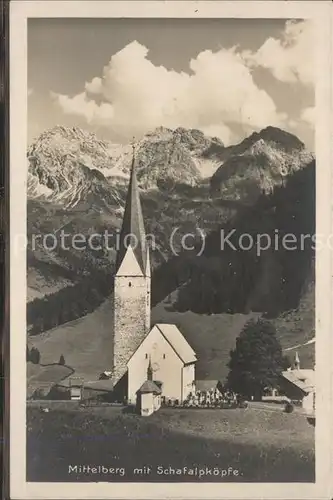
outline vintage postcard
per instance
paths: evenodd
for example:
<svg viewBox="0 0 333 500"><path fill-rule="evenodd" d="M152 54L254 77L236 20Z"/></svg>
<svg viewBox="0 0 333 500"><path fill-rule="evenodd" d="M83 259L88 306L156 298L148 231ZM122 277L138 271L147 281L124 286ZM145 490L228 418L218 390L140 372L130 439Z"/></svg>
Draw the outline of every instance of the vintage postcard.
<svg viewBox="0 0 333 500"><path fill-rule="evenodd" d="M11 493L13 498L329 498L330 463L331 283L331 126L330 122L331 78L331 2L144 2L16 1L11 4L10 76L11 80L11 311Z"/></svg>

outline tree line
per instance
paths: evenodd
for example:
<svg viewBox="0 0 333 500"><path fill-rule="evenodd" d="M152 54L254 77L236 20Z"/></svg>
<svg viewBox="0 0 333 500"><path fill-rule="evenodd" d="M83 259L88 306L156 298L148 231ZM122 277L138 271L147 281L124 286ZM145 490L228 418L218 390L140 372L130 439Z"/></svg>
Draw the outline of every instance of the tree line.
<svg viewBox="0 0 333 500"><path fill-rule="evenodd" d="M29 348L28 344L26 347L26 361L35 364L41 364L42 360L41 358L41 354L38 348L34 347ZM60 365L65 365L65 358L63 354L61 354L58 363Z"/></svg>

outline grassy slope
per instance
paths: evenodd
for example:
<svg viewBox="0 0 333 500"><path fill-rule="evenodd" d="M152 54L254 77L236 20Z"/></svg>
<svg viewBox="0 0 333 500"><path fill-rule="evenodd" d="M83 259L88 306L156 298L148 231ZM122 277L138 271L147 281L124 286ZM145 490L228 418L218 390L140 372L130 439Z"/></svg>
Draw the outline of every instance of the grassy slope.
<svg viewBox="0 0 333 500"><path fill-rule="evenodd" d="M180 410L164 409L145 419L133 414L123 414L121 408L110 407L78 410L61 410L51 409L50 413L42 413L36 408L28 408L27 428L28 432L27 450L28 456L27 481L158 481L190 481L199 479L192 476L157 476L156 469L157 465L177 467L217 467L224 469L230 467L239 470L239 475L225 478L209 476L200 481L264 481L268 482L291 481L314 481L314 429L302 415L253 409L243 410ZM126 467L125 477L105 475L82 475L68 474L68 464L104 465L108 467ZM152 466L151 476L133 476L133 467Z"/></svg>
<svg viewBox="0 0 333 500"><path fill-rule="evenodd" d="M75 376L84 377L86 381L92 381L97 379L101 372L112 367L113 340L112 331L113 318L112 301L110 297L93 312L82 318L68 323L37 336L29 337L29 345L37 347L41 354L41 363L46 364L57 363L62 353L64 355L66 365L73 368L75 372ZM152 311L152 323L160 322L177 324L187 340L197 353L198 359L196 374L197 379L224 379L228 372L227 365L230 350L234 347L236 338L247 321L259 314L233 314L200 315L190 312L181 313L173 311L171 307L164 302L157 305ZM309 307L309 311L294 311L282 318L272 320L276 325L280 340L283 348L292 347L297 344L303 343L313 336L311 328L311 319L313 315ZM313 367L314 344L299 349L303 367ZM287 351L288 356L292 358L295 350ZM34 386L39 376L34 375ZM41 371L41 380L44 376Z"/></svg>
<svg viewBox="0 0 333 500"><path fill-rule="evenodd" d="M72 367L75 371L75 376L84 377L86 381L95 380L105 370L109 369L112 361L113 350L112 335L112 300L108 299L92 313L86 316L65 324L34 337L29 337L28 346L34 346L38 348L41 354L41 363L45 364L58 363L61 354L64 355L66 365Z"/></svg>
<svg viewBox="0 0 333 500"><path fill-rule="evenodd" d="M152 319L154 323L159 322L176 324L197 354L198 358L198 362L196 366L196 375L197 379L224 379L228 372L227 363L229 359L230 350L234 348L236 338L239 334L247 321L253 317L257 317L260 315L255 313L247 314L228 314L200 315L189 311L182 313L176 311L172 311L165 303L159 303L152 311Z"/></svg>
<svg viewBox="0 0 333 500"><path fill-rule="evenodd" d="M73 370L67 366L56 364L51 364L46 366L40 365L36 365L28 361L27 366L27 376L28 382L27 393L27 397L31 397L36 389L41 389L46 396L54 384L66 379L73 373Z"/></svg>
<svg viewBox="0 0 333 500"><path fill-rule="evenodd" d="M113 348L112 341L112 325L113 319L112 300L108 299L92 313L82 318L65 324L39 335L29 337L29 347L34 346L38 348L41 354L41 363L46 364L57 363L62 353L64 355L66 364L75 370L75 376L84 377L86 381L91 380L96 380L101 372L111 368ZM256 315L248 315L238 314L232 315L224 314L207 316L194 314L190 312L182 313L168 311L166 305L161 303L152 310L152 322L174 323L178 325L185 337L197 353L199 360L197 366L197 378L208 379L224 378L227 373L226 363L229 357L229 352L234 346L235 340L247 320Z"/></svg>

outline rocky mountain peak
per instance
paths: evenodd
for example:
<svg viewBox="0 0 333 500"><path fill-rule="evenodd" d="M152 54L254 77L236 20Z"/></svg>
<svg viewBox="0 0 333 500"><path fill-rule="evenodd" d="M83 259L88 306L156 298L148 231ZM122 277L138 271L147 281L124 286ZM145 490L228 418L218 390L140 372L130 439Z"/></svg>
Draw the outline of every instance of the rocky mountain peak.
<svg viewBox="0 0 333 500"><path fill-rule="evenodd" d="M277 127L269 126L262 130L258 135L262 139L269 142L273 142L287 150L300 149L306 148L304 144L297 136Z"/></svg>
<svg viewBox="0 0 333 500"><path fill-rule="evenodd" d="M308 165L314 159L313 154L306 150L305 145L296 136L278 128L269 126L261 131L253 133L239 144L226 148L220 157L223 162L213 175L211 181L211 191L214 196L221 196L227 199L235 198L253 202L262 192L271 193L275 185L279 185L284 182L284 177L292 174Z"/></svg>
<svg viewBox="0 0 333 500"><path fill-rule="evenodd" d="M100 139L94 134L83 130L78 127L66 127L60 125L44 132L30 145L27 152L29 176L28 194L32 197L54 198L65 203L72 203L67 197L81 198L91 184L92 180L96 183L101 182L106 182L116 188L127 183L132 157L132 145L119 145ZM157 189L179 183L194 186L200 179L202 165L198 158L202 152L212 140L199 131L180 128L173 130L163 127L159 127L145 136L136 143L136 154L138 179L142 189ZM73 189L76 193L74 197Z"/></svg>

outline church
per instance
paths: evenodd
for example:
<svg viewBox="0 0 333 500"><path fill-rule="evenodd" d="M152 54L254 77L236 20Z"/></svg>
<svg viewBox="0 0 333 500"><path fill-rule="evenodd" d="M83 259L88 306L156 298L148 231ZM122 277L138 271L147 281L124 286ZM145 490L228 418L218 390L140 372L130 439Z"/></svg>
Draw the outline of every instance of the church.
<svg viewBox="0 0 333 500"><path fill-rule="evenodd" d="M129 185L116 260L116 272L114 282L114 345L112 379L114 391L118 398L126 399L129 404L136 404L141 387L152 387L156 393L167 399L177 399L181 404L195 388L195 372L196 354L175 324L157 324L151 327L151 274L150 253L146 238L135 165L135 154L133 158Z"/></svg>

